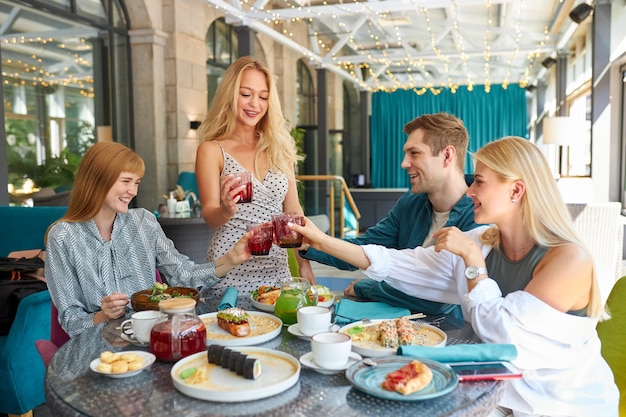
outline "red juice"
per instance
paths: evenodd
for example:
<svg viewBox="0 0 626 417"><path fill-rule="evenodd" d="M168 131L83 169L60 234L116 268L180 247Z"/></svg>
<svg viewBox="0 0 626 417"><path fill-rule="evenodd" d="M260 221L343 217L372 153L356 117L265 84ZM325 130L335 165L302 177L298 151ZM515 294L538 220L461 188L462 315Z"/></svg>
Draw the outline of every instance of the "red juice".
<svg viewBox="0 0 626 417"><path fill-rule="evenodd" d="M200 320L201 325L196 322L181 323L181 330L178 339L180 343L180 349L177 349L176 343L172 343L172 335L171 322L170 321L159 323L152 328L150 339L150 351L155 355L158 360L165 361L176 361L182 358L206 350L206 327Z"/></svg>
<svg viewBox="0 0 626 417"><path fill-rule="evenodd" d="M252 182L248 182L245 188L237 194L240 198L240 200L236 203L249 203L252 201L253 191L253 186Z"/></svg>
<svg viewBox="0 0 626 417"><path fill-rule="evenodd" d="M248 247L252 255L260 256L264 255L268 255L271 249L272 244L272 240L256 240L250 239L248 242Z"/></svg>

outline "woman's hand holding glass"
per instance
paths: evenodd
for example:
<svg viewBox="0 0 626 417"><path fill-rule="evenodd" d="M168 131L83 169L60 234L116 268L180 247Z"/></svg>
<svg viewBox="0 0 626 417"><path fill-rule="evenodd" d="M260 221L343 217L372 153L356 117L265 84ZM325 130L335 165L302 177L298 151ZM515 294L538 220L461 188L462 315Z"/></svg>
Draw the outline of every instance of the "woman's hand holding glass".
<svg viewBox="0 0 626 417"><path fill-rule="evenodd" d="M222 207L231 218L237 210L237 203L240 199L239 194L246 188L246 184L236 185L239 180L235 178L232 173L221 178L220 183L221 181L220 201Z"/></svg>

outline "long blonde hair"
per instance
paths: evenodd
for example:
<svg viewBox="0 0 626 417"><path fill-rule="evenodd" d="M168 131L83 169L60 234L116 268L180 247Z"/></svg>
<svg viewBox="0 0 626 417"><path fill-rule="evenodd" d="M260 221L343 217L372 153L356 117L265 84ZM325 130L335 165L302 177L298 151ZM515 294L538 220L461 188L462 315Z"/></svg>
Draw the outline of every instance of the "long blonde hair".
<svg viewBox="0 0 626 417"><path fill-rule="evenodd" d="M198 131L198 137L206 141L220 140L231 136L235 130L236 124L237 104L243 72L247 70L257 70L264 74L269 90L267 111L256 127L256 133L259 138L255 160L263 151L267 152L270 166L287 174L292 173L296 162L302 159L297 153L294 139L290 134L281 109L280 103L271 72L266 65L250 56L242 56L229 66L217 88L214 98L211 103L206 117Z"/></svg>
<svg viewBox="0 0 626 417"><path fill-rule="evenodd" d="M121 144L113 142L98 142L88 149L77 171L71 194L67 212L58 222L82 222L92 219L101 209L109 191L118 179L122 172L129 172L143 177L145 170L144 161L139 155L129 148Z"/></svg>
<svg viewBox="0 0 626 417"><path fill-rule="evenodd" d="M493 171L504 181L522 180L525 185L525 194L521 201L522 217L523 224L534 241L545 247L555 247L570 243L582 247L591 255L587 247L578 236L573 226L573 222L568 209L562 198L546 159L537 146L520 137L507 137L487 144L473 155L475 160L480 162ZM602 318L605 312L601 301L598 283L594 266L593 271L593 280L587 314L591 317ZM500 236L497 228L490 228L483 234L482 239L484 243L500 247Z"/></svg>

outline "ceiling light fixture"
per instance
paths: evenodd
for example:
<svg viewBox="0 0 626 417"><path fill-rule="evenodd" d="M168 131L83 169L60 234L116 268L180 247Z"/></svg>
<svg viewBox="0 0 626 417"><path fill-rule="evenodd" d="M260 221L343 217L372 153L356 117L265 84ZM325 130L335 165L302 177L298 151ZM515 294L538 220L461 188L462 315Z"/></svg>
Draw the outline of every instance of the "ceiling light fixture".
<svg viewBox="0 0 626 417"><path fill-rule="evenodd" d="M579 24L589 16L593 10L593 6L586 3L582 3L573 8L569 15L569 16L575 23Z"/></svg>

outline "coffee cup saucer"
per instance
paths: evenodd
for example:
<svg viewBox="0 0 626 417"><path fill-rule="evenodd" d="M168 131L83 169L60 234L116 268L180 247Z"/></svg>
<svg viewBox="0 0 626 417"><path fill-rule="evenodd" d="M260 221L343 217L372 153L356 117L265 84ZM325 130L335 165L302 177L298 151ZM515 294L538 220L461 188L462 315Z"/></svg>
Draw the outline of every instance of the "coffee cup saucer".
<svg viewBox="0 0 626 417"><path fill-rule="evenodd" d="M347 363L343 366L339 368L335 369L329 369L321 367L315 363L312 352L308 352L299 358L300 363L305 367L312 369L319 373L328 375L340 373L344 371L353 364L362 360L362 358L359 354L351 351Z"/></svg>
<svg viewBox="0 0 626 417"><path fill-rule="evenodd" d="M309 341L311 340L311 336L303 334L300 329L299 323L295 323L295 324L290 325L287 330L291 334L303 340ZM328 330L330 330L332 326L333 325L331 325Z"/></svg>
<svg viewBox="0 0 626 417"><path fill-rule="evenodd" d="M128 342L134 345L144 347L149 345L149 343L144 343L137 340L133 334L128 335L123 332L121 332L120 337L127 342Z"/></svg>

